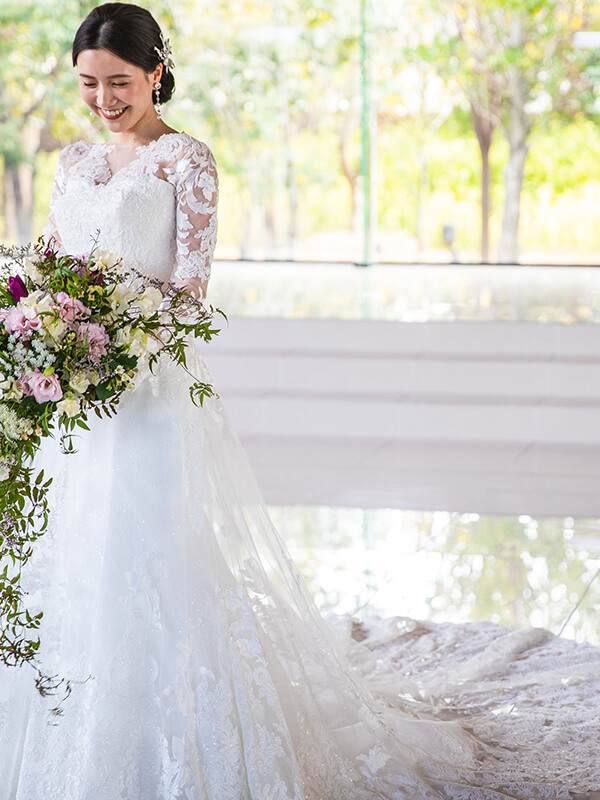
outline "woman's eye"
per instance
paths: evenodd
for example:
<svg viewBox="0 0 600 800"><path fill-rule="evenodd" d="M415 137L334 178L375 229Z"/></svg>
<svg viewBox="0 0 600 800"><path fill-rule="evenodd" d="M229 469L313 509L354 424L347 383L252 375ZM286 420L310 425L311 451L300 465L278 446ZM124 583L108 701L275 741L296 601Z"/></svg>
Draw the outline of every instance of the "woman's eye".
<svg viewBox="0 0 600 800"><path fill-rule="evenodd" d="M93 83L89 83L83 82L83 86L88 87L86 88L91 88L95 86L95 84Z"/></svg>
<svg viewBox="0 0 600 800"><path fill-rule="evenodd" d="M113 86L118 87L123 87L127 86L127 83L114 83Z"/></svg>

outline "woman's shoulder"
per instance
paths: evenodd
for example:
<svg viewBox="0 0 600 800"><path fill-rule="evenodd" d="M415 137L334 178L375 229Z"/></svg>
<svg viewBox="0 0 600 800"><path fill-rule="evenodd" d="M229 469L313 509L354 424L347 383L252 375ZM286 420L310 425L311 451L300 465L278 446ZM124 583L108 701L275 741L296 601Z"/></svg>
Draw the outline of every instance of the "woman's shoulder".
<svg viewBox="0 0 600 800"><path fill-rule="evenodd" d="M94 144L81 140L79 140L64 147L59 153L59 163L66 165L73 163L89 153Z"/></svg>
<svg viewBox="0 0 600 800"><path fill-rule="evenodd" d="M173 161L188 157L194 159L212 156L209 146L204 142L184 132L172 132L164 134L153 143L155 148L155 154L166 160L172 157Z"/></svg>
<svg viewBox="0 0 600 800"><path fill-rule="evenodd" d="M74 167L77 172L81 163L87 163L88 156L95 146L91 143L83 141L77 141L66 146L59 152L56 175L57 179L66 180L68 176L72 174Z"/></svg>
<svg viewBox="0 0 600 800"><path fill-rule="evenodd" d="M216 163L210 147L204 142L184 132L165 134L154 142L154 152L147 151L148 158L154 158L164 171L168 181L175 183L195 176L199 173L209 172L216 174Z"/></svg>

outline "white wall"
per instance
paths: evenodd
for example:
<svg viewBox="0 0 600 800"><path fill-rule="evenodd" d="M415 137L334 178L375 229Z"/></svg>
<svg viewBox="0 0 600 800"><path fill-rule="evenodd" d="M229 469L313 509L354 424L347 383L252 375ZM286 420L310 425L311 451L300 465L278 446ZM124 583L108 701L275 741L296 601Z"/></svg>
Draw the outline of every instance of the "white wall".
<svg viewBox="0 0 600 800"><path fill-rule="evenodd" d="M373 321L303 320L232 318L229 327L202 351L234 424L248 452L268 502L477 511L485 513L591 516L600 514L600 326L523 323L400 323Z"/></svg>

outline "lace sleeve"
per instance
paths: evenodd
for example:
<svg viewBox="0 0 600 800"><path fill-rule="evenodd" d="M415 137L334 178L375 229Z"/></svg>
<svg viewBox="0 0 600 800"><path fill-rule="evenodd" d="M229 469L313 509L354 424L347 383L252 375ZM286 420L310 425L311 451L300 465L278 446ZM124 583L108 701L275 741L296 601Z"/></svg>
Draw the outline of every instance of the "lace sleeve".
<svg viewBox="0 0 600 800"><path fill-rule="evenodd" d="M211 269L212 257L216 241L217 221L218 177L215 160L209 148L204 144L192 139L183 156L177 161L176 170L178 174L177 189L177 243L176 264L173 276L175 283L184 286L196 296L205 297Z"/></svg>

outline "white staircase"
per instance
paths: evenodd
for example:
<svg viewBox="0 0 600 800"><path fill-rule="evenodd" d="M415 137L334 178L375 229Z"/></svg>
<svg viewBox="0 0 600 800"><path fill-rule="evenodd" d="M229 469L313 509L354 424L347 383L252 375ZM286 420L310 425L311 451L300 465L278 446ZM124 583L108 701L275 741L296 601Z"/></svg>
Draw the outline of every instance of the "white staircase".
<svg viewBox="0 0 600 800"><path fill-rule="evenodd" d="M267 501L274 504L312 504L464 511L505 514L600 516L600 326L497 322L407 323L353 320L234 318L217 339L202 351L235 427L245 445Z"/></svg>

